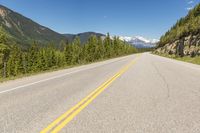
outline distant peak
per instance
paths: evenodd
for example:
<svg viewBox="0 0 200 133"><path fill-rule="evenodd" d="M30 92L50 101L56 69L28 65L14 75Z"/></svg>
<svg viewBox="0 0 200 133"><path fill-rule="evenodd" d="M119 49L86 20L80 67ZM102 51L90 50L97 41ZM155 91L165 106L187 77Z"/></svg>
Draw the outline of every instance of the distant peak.
<svg viewBox="0 0 200 133"><path fill-rule="evenodd" d="M121 36L120 35L120 39L123 40L128 41L126 42L138 40L142 41L146 43L156 43L160 40L156 39L148 39L142 36L135 36L131 37L125 36L127 37Z"/></svg>
<svg viewBox="0 0 200 133"><path fill-rule="evenodd" d="M0 7L0 15L1 17L5 17L7 14L7 13L5 9Z"/></svg>
<svg viewBox="0 0 200 133"><path fill-rule="evenodd" d="M0 16L3 17L7 16L8 13L10 13L10 10L9 10L5 7L1 5L0 6Z"/></svg>
<svg viewBox="0 0 200 133"><path fill-rule="evenodd" d="M132 44L138 48L148 48L155 47L156 43L160 40L156 39L148 39L142 36L138 36L128 37L129 36L123 37L125 36L120 36L120 39L129 43Z"/></svg>
<svg viewBox="0 0 200 133"><path fill-rule="evenodd" d="M146 38L142 36L135 36L136 38L145 42L146 43L151 43L151 40Z"/></svg>

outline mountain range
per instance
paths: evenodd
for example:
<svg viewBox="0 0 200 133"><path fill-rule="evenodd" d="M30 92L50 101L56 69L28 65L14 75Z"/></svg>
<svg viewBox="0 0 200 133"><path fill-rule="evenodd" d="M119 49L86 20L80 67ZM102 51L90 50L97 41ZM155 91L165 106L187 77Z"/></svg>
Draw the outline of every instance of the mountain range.
<svg viewBox="0 0 200 133"><path fill-rule="evenodd" d="M84 33L72 34L62 34L69 40L67 41L72 42L75 38L77 35L80 39L82 44L83 43L87 42L87 41L91 35L94 35L98 37L105 37L106 35L100 33L92 32L82 32Z"/></svg>
<svg viewBox="0 0 200 133"><path fill-rule="evenodd" d="M14 41L21 45L29 45L34 42L32 41L36 41L39 43L44 44L52 41L57 43L58 41L66 39L65 36L54 31L35 22L28 18L23 16L22 15L11 10L1 5L0 6L0 24L5 31L9 34Z"/></svg>
<svg viewBox="0 0 200 133"><path fill-rule="evenodd" d="M127 37L120 36L120 39L129 43L133 45L137 48L151 48L156 46L156 45L159 41L160 40L154 39L148 39L141 36L128 37L126 36Z"/></svg>
<svg viewBox="0 0 200 133"><path fill-rule="evenodd" d="M68 40L69 42L73 41L73 40L76 36L80 37L81 42L84 43L86 42L91 35L96 35L97 37L106 36L103 34L92 32L87 32L76 34L61 34L50 29L37 23L30 19L16 12L11 10L4 6L0 5L0 26L5 30L12 40L23 47L27 47L31 45L34 41L37 41L40 45L44 45L50 42L54 42L55 44L59 44L61 40Z"/></svg>
<svg viewBox="0 0 200 133"><path fill-rule="evenodd" d="M0 5L0 25L7 33L14 42L23 47L28 47L35 41L41 45L46 45L47 43L52 42L56 44L59 44L61 40L72 42L77 35L80 39L81 43L85 43L91 35L95 35L98 37L105 37L105 35L100 33L91 32L87 32L76 34L61 34L50 29L37 23L30 19L8 8L4 6ZM151 40L145 38L140 36L130 37L125 37L121 36L120 39L129 43L133 45L138 48L149 48L154 47L158 40L155 39Z"/></svg>

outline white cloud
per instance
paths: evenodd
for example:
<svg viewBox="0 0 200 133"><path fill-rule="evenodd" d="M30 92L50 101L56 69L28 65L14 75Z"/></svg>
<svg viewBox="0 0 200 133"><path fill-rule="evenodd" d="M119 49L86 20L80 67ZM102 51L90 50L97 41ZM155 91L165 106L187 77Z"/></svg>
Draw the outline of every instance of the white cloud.
<svg viewBox="0 0 200 133"><path fill-rule="evenodd" d="M194 7L195 0L187 0L188 7L185 9L189 11L193 9Z"/></svg>
<svg viewBox="0 0 200 133"><path fill-rule="evenodd" d="M186 3L188 4L193 4L194 2L194 0L191 0Z"/></svg>
<svg viewBox="0 0 200 133"><path fill-rule="evenodd" d="M186 8L188 11L193 9L193 7L188 7Z"/></svg>

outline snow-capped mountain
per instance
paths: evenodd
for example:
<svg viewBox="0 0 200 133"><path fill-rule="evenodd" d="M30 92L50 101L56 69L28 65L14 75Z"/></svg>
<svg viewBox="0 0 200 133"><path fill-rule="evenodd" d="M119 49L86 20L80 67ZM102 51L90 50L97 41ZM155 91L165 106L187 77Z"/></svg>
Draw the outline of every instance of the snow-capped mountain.
<svg viewBox="0 0 200 133"><path fill-rule="evenodd" d="M120 39L134 45L135 47L140 48L151 48L156 46L156 43L160 40L156 39L148 39L141 36L127 37L128 36L125 37L121 36Z"/></svg>

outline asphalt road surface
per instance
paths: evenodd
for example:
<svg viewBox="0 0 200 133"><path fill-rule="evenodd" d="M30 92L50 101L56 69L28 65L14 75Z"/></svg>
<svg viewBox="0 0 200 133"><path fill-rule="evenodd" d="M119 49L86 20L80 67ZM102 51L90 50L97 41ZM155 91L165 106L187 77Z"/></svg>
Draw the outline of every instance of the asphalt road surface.
<svg viewBox="0 0 200 133"><path fill-rule="evenodd" d="M0 133L45 133L50 132L54 133L58 132L65 133L200 133L200 66L169 59L149 54L148 52L140 55L133 55L109 60L92 64L64 70L37 75L3 83L0 84Z"/></svg>

